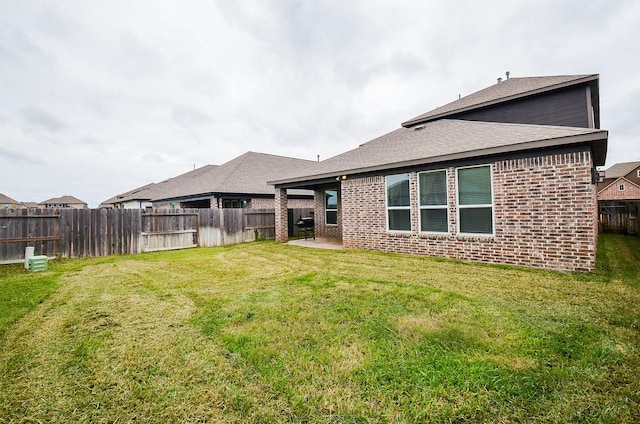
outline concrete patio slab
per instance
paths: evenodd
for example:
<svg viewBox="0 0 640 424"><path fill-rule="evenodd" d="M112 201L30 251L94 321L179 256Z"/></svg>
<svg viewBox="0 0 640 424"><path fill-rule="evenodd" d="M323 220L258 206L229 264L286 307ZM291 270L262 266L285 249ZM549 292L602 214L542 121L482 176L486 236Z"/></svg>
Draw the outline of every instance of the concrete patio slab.
<svg viewBox="0 0 640 424"><path fill-rule="evenodd" d="M344 249L342 243L336 240L319 238L314 239L307 239L291 240L286 244L292 245L315 248L330 249Z"/></svg>

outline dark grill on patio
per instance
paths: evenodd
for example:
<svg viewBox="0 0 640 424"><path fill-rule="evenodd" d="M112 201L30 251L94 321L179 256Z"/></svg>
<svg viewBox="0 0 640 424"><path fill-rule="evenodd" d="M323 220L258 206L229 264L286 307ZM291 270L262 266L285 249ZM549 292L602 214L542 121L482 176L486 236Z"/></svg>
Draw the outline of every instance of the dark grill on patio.
<svg viewBox="0 0 640 424"><path fill-rule="evenodd" d="M296 223L297 228L298 226L299 231L303 232L305 240L306 240L309 233L313 236L314 240L315 238L314 225L314 219L310 217L300 217Z"/></svg>

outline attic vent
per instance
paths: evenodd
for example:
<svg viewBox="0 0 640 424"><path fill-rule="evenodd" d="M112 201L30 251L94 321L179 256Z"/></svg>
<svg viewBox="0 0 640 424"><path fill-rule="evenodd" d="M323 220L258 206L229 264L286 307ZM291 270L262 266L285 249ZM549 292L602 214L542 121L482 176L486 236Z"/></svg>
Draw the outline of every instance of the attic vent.
<svg viewBox="0 0 640 424"><path fill-rule="evenodd" d="M415 127L414 126L414 131L417 131L422 130L426 127L425 126L424 124L420 125L419 125Z"/></svg>

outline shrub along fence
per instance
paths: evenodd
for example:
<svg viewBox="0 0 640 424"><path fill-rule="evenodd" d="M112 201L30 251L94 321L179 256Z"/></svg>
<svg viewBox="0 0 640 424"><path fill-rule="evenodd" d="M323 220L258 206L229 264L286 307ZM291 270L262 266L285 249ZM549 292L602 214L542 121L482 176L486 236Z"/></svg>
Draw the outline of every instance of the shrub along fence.
<svg viewBox="0 0 640 424"><path fill-rule="evenodd" d="M182 209L160 210L120 209L55 209L15 210L0 210L0 264L23 261L26 246L35 246L35 254L53 257L73 258L105 256L116 254L133 254L152 251L198 247L211 247L252 241L258 238L275 238L275 214L273 209ZM309 209L295 209L293 214L309 214Z"/></svg>

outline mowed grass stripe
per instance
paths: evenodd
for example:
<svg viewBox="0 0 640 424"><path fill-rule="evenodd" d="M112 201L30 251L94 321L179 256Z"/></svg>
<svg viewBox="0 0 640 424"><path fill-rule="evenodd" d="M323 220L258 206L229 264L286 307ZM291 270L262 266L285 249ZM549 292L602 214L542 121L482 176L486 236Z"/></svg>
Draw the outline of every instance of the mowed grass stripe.
<svg viewBox="0 0 640 424"><path fill-rule="evenodd" d="M25 292L36 301L28 308L6 314L0 354L0 422L56 421L72 422L470 422L638 422L640 301L635 264L619 256L640 247L639 239L602 235L598 270L591 274L567 274L372 252L305 249L264 242L217 248L84 260L52 262L48 273L28 274L12 266L0 268L3 292L6 280L18 285L35 278L50 279L49 294Z"/></svg>

